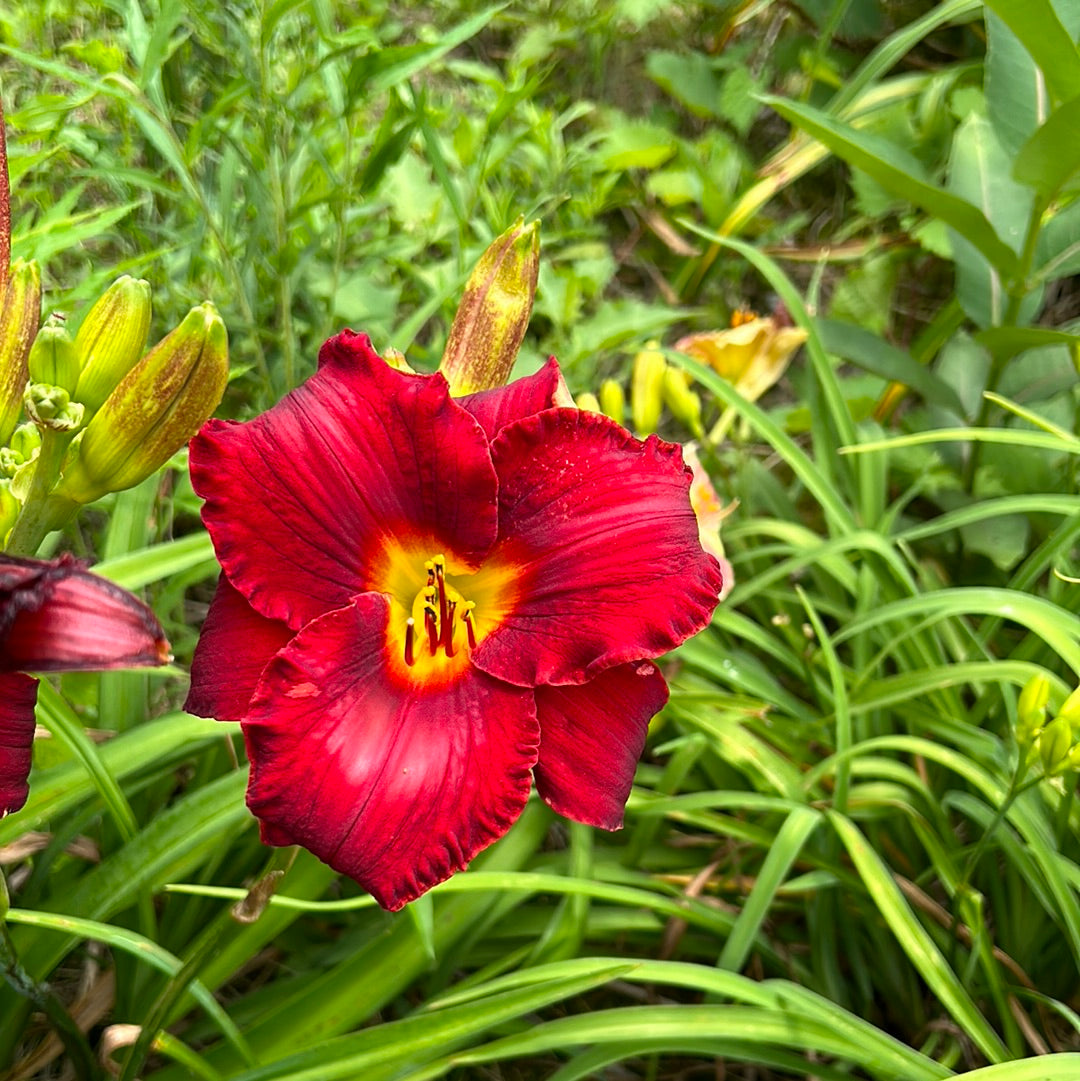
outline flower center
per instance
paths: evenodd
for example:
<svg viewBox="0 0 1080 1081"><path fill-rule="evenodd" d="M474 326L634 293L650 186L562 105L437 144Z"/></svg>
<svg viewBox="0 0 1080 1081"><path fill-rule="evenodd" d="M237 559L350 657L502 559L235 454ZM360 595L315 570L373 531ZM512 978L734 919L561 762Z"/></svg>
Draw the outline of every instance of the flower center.
<svg viewBox="0 0 1080 1081"><path fill-rule="evenodd" d="M473 648L478 644L474 612L475 602L466 599L447 581L445 555L438 554L423 563L427 583L415 594L405 628L403 656L406 665L412 667L426 653L427 657L436 658L441 651L447 659L453 659L463 644Z"/></svg>
<svg viewBox="0 0 1080 1081"><path fill-rule="evenodd" d="M402 686L418 690L447 685L463 677L471 669L470 654L509 617L516 606L528 572L518 561L498 552L490 552L480 565L472 565L460 557L440 538L432 535L410 535L403 530L389 536L369 562L368 588L384 594L390 603L386 643L387 672Z"/></svg>

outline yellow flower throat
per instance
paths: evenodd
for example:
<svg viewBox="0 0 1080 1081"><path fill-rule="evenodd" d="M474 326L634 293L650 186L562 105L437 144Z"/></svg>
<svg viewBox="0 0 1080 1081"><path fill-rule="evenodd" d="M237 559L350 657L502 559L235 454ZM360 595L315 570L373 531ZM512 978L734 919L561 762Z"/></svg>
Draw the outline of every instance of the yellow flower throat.
<svg viewBox="0 0 1080 1081"><path fill-rule="evenodd" d="M434 658L441 649L448 659L452 659L465 641L471 649L478 645L474 613L475 602L467 600L446 580L445 555L439 554L424 562L427 579L426 585L417 593L413 601L410 615L406 622L403 659L411 667L417 662L417 649L427 649L428 656Z"/></svg>

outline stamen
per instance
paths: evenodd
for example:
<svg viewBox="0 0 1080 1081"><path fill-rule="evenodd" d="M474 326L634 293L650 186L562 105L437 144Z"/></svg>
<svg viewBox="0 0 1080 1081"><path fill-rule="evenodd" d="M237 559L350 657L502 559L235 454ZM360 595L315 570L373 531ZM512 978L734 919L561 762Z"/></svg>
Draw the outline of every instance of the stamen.
<svg viewBox="0 0 1080 1081"><path fill-rule="evenodd" d="M474 622L473 621L473 609L475 606L475 602L470 601L466 603L464 612L462 614L462 619L465 624L467 632L469 645L472 648L476 648L477 642Z"/></svg>
<svg viewBox="0 0 1080 1081"><path fill-rule="evenodd" d="M425 606L424 611L425 626L428 637L429 650L432 657L436 655L438 647L438 631L436 614L432 608Z"/></svg>
<svg viewBox="0 0 1080 1081"><path fill-rule="evenodd" d="M415 623L414 619L410 617L406 623L406 631L404 649L404 658L405 662L408 666L412 666L415 662L414 649L414 639Z"/></svg>
<svg viewBox="0 0 1080 1081"><path fill-rule="evenodd" d="M447 617L442 626L442 643L447 657L451 658L455 655L454 640L454 614L456 606L456 602L451 600L447 604Z"/></svg>
<svg viewBox="0 0 1080 1081"><path fill-rule="evenodd" d="M445 565L444 556L439 554L432 561L434 574L439 596L439 627L445 627L448 619L447 600L445 577Z"/></svg>

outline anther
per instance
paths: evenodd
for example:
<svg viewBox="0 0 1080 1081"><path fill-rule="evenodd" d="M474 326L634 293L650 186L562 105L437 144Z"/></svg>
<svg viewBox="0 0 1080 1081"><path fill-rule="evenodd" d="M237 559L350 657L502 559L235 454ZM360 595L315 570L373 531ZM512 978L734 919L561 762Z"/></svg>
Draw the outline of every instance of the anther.
<svg viewBox="0 0 1080 1081"><path fill-rule="evenodd" d="M475 604L474 602L468 602L462 615L462 619L465 624L467 632L469 646L476 649L477 643L472 611Z"/></svg>
<svg viewBox="0 0 1080 1081"><path fill-rule="evenodd" d="M404 658L405 662L408 666L412 666L415 662L414 649L414 641L415 621L411 617L406 620L406 631L404 649Z"/></svg>

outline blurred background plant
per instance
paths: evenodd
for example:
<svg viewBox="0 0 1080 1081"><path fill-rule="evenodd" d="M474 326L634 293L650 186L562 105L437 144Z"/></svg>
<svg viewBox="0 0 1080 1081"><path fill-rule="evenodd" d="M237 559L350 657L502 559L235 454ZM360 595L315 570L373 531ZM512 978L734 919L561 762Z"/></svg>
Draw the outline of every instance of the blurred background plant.
<svg viewBox="0 0 1080 1081"><path fill-rule="evenodd" d="M181 663L169 673L71 674L40 698L37 770L28 807L0 823L12 940L27 976L56 989L95 1051L123 1078L694 1077L939 1079L968 1070L980 1081L1080 1077L1080 853L1072 695L1080 679L1077 321L1080 316L1079 0L709 2L381 3L118 0L97 10L53 0L0 11L0 72L8 115L16 256L41 265L45 312L80 318L121 272L150 282L161 328L210 295L229 329L233 370L223 412L250 417L311 372L319 342L347 323L429 371L439 361L468 271L489 242L520 215L543 223L539 292L519 371L555 352L580 403L679 441L694 438L727 516L722 535L736 583L709 630L671 657L672 702L655 725L623 833L611 837L556 821L538 805L469 871L392 918L310 858L261 850L244 807L235 732L174 711L216 568L184 473L172 469L98 501L58 542L102 561L96 569L150 598ZM13 1078L60 1076L59 1049L16 986L0 994L0 1058ZM746 369L724 368L707 348L738 341L753 312L798 351L743 353Z"/></svg>

